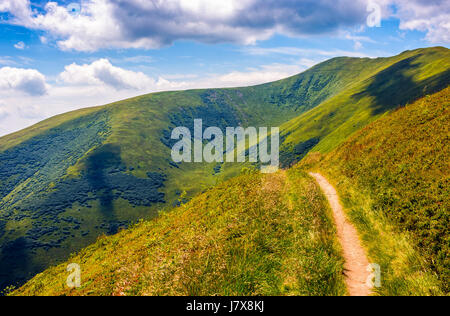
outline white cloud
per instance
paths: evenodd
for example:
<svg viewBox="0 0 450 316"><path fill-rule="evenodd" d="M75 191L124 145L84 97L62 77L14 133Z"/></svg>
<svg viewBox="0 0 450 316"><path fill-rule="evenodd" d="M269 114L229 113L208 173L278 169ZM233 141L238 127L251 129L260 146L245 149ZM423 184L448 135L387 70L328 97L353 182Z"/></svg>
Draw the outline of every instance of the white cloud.
<svg viewBox="0 0 450 316"><path fill-rule="evenodd" d="M100 59L90 64L79 65L73 64L65 67L65 71L60 74L60 79L67 84L78 85L104 85L112 87L118 90L124 90L128 89L141 90L155 86L155 80L140 72L134 72L113 66L107 59Z"/></svg>
<svg viewBox="0 0 450 316"><path fill-rule="evenodd" d="M36 70L32 69L24 69L18 68L4 67L0 69L0 88L3 93L10 91L14 91L23 93L34 96L44 95L47 91L47 86L45 76Z"/></svg>
<svg viewBox="0 0 450 316"><path fill-rule="evenodd" d="M281 64L272 64L220 74L207 74L201 77L194 74L177 74L156 78L152 78L144 73L132 71L115 66L108 59L100 59L84 65L73 64L66 66L55 82L45 82L45 77L36 70L30 69L8 68L0 68L0 135L13 132L52 116L69 111L81 108L111 103L120 100L152 92L187 89L231 87L253 85L285 78L298 73L313 65L315 61L305 58L293 65Z"/></svg>
<svg viewBox="0 0 450 316"><path fill-rule="evenodd" d="M54 2L47 3L43 12L31 11L29 0L3 0L0 11L8 11L15 17L9 22L34 29L45 31L49 34L42 37L46 42L51 38L56 39L58 46L63 50L93 51L104 48L143 48L152 49L167 45L177 40L193 40L206 43L229 42L245 44L253 44L257 41L267 39L276 33L297 36L331 33L345 27L361 24L365 19L365 0L305 0L301 1L285 0L154 0L150 1L136 0L83 0L80 14L74 15L68 12L67 8Z"/></svg>
<svg viewBox="0 0 450 316"><path fill-rule="evenodd" d="M9 12L13 14L14 14L16 21L20 22L22 24L28 24L30 20L32 12L31 11L30 4L29 0L2 0L0 3L0 12Z"/></svg>
<svg viewBox="0 0 450 316"><path fill-rule="evenodd" d="M20 50L24 50L26 47L25 43L21 41L21 42L16 43L14 46L15 48Z"/></svg>
<svg viewBox="0 0 450 316"><path fill-rule="evenodd" d="M270 65L265 65L258 68L251 68L244 71L234 71L227 74L217 76L209 79L210 84L220 87L233 87L246 86L260 84L278 80L289 77L304 71L306 67L299 65L272 64Z"/></svg>
<svg viewBox="0 0 450 316"><path fill-rule="evenodd" d="M401 20L400 27L401 30L416 30L426 32L426 39L433 43L450 43L450 4L448 0L392 0L399 7L396 16Z"/></svg>
<svg viewBox="0 0 450 316"><path fill-rule="evenodd" d="M342 56L353 57L367 57L371 58L376 56L369 55L359 52L339 50L334 50L309 49L294 47L274 47L266 48L258 47L252 46L254 47L247 47L239 51L251 55L261 56L266 55L271 55L275 54L293 56L308 56L313 59L317 61L322 61L329 58Z"/></svg>
<svg viewBox="0 0 450 316"><path fill-rule="evenodd" d="M9 56L0 56L0 65L7 65L9 66L16 65L16 62Z"/></svg>
<svg viewBox="0 0 450 316"><path fill-rule="evenodd" d="M277 33L292 36L306 36L322 34L338 33L351 28L366 25L368 0L226 0L154 0L150 1L138 0L82 0L80 14L71 14L66 7L55 2L48 2L42 11L32 11L29 0L2 0L0 4L0 12L10 12L13 16L9 23L47 32L41 38L42 42L56 41L61 50L94 51L106 48L140 48L153 49L170 44L177 40L192 40L206 43L229 42L244 44L254 44L258 41L265 40ZM431 42L450 42L450 7L447 0L372 0L383 6L383 17L396 16L400 21L400 30L418 30L426 33L426 39ZM360 43L366 40L356 39Z"/></svg>
<svg viewBox="0 0 450 316"><path fill-rule="evenodd" d="M141 72L136 72L128 70L112 65L108 59L100 59L84 65L73 64L66 66L64 71L58 76L59 82L61 87L82 87L86 89L102 90L106 91L106 89L134 93L140 92L140 93L182 89L211 88L229 87L238 86L245 86L269 82L285 78L300 72L315 64L316 62L305 57L294 64L274 64L266 65L256 68L248 68L244 70L230 72L223 74L209 74L201 78L197 75L191 74L179 74L163 76L156 79L150 77Z"/></svg>
<svg viewBox="0 0 450 316"><path fill-rule="evenodd" d="M383 15L385 18L392 17L398 18L400 22L399 26L400 30L418 31L426 33L425 39L431 43L450 43L450 6L448 0L371 0L383 7Z"/></svg>
<svg viewBox="0 0 450 316"><path fill-rule="evenodd" d="M164 78L168 80L177 80L196 79L200 76L196 74L167 74L169 75L164 75Z"/></svg>
<svg viewBox="0 0 450 316"><path fill-rule="evenodd" d="M363 48L363 44L361 42L357 41L355 41L354 45L354 49L357 50L361 49Z"/></svg>
<svg viewBox="0 0 450 316"><path fill-rule="evenodd" d="M46 78L39 71L32 69L26 69L5 67L0 69L0 135L2 135L24 128L47 117L45 110L46 105L45 100L49 97L48 93L51 86L46 83Z"/></svg>
<svg viewBox="0 0 450 316"><path fill-rule="evenodd" d="M0 56L0 66L12 66L16 67L20 66L27 65L31 64L33 61L33 59L27 57L19 56L15 56L14 58L10 56Z"/></svg>
<svg viewBox="0 0 450 316"><path fill-rule="evenodd" d="M80 65L72 64L65 67L63 72L58 75L56 80L47 82L45 76L33 69L25 69L5 67L0 69L0 135L4 135L21 129L52 116L81 108L106 104L152 92L171 90L177 90L190 87L186 82L171 81L163 78L152 78L141 72L135 72L112 65L108 59L98 59L89 64Z"/></svg>
<svg viewBox="0 0 450 316"><path fill-rule="evenodd" d="M6 105L2 102L0 102L0 121L5 118L9 115L9 111L6 109Z"/></svg>
<svg viewBox="0 0 450 316"><path fill-rule="evenodd" d="M377 42L369 37L365 36L360 36L352 35L348 33L346 33L345 37L346 39L355 41L371 43L377 43Z"/></svg>
<svg viewBox="0 0 450 316"><path fill-rule="evenodd" d="M144 64L153 63L154 61L153 57L149 56L133 56L129 57L125 57L122 61L127 63L131 63Z"/></svg>

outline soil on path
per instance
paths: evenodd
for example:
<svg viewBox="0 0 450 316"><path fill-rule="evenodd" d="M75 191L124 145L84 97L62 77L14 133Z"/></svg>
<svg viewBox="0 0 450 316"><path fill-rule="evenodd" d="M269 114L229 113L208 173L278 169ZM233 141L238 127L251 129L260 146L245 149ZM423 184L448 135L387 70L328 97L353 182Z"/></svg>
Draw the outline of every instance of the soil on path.
<svg viewBox="0 0 450 316"><path fill-rule="evenodd" d="M317 173L310 173L316 180L325 194L331 206L337 230L338 237L342 247L345 261L344 270L345 268L345 280L350 296L369 296L371 293L371 287L366 284L371 272L369 268L369 262L365 252L362 246L357 232L354 226L346 217L336 191L332 185L321 175Z"/></svg>

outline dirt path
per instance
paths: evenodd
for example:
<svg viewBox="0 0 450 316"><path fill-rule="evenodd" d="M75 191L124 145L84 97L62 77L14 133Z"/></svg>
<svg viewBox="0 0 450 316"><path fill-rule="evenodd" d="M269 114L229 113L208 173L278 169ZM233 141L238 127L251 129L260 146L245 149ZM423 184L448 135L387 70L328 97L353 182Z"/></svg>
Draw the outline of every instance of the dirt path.
<svg viewBox="0 0 450 316"><path fill-rule="evenodd" d="M345 261L344 267L345 271L346 283L350 296L367 296L371 294L371 288L365 284L370 274L367 270L369 263L365 252L361 245L360 239L354 226L347 220L338 196L336 191L333 187L322 175L315 173L310 173L316 180L325 194L332 208L338 236L342 247Z"/></svg>

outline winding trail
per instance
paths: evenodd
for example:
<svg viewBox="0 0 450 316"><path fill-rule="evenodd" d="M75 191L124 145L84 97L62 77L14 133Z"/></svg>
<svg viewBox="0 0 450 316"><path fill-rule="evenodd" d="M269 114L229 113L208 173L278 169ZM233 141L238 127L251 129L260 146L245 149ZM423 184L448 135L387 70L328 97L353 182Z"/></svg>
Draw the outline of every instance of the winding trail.
<svg viewBox="0 0 450 316"><path fill-rule="evenodd" d="M347 219L339 200L337 193L333 186L321 174L315 173L308 173L313 177L314 177L325 194L331 206L337 230L337 235L343 249L343 254L345 261L344 267L345 271L345 280L350 296L369 296L371 293L371 287L365 284L371 273L372 272L367 271L369 264L365 251L362 246L357 232L352 223Z"/></svg>

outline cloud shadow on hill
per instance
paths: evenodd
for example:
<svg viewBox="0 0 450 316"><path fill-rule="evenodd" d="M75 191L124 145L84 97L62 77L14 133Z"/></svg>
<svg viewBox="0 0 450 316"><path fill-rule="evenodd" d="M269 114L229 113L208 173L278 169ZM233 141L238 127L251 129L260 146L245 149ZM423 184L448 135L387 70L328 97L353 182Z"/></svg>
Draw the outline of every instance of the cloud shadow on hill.
<svg viewBox="0 0 450 316"><path fill-rule="evenodd" d="M380 72L373 78L373 80L364 91L351 96L357 101L365 97L374 97L376 101L372 103L373 115L381 114L388 110L403 106L416 100L425 95L435 93L445 88L450 82L450 70L447 70L420 81L415 81L413 76L421 70L422 66L419 59L422 55L418 55L403 60Z"/></svg>

